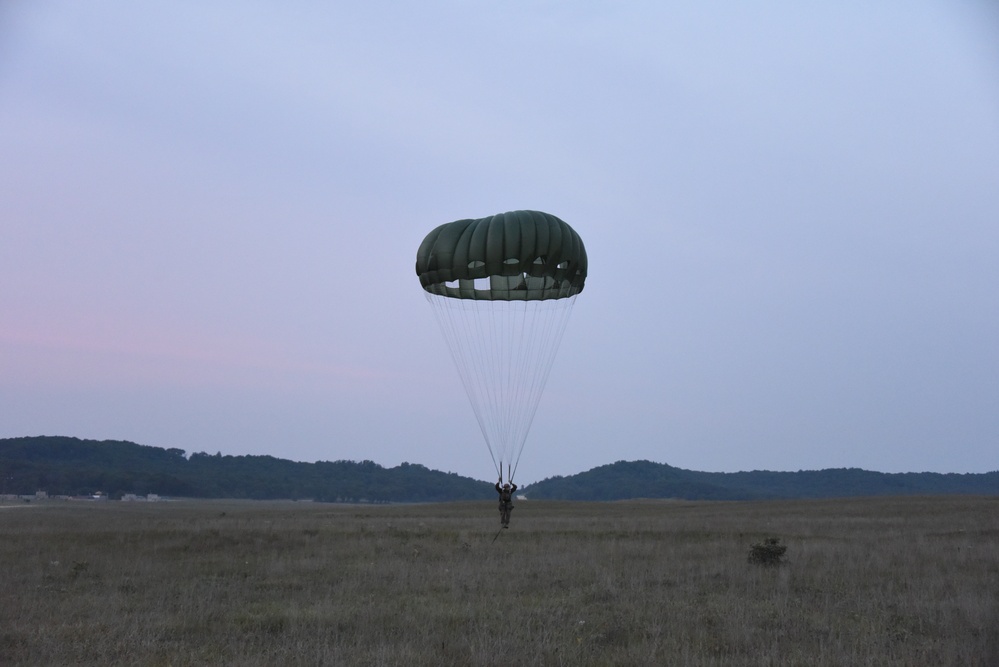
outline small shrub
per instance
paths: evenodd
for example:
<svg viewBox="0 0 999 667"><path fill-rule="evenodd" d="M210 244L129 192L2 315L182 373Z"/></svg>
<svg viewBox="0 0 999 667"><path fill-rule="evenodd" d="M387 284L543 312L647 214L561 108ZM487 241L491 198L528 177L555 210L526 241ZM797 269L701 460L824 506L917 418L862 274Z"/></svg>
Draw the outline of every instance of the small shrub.
<svg viewBox="0 0 999 667"><path fill-rule="evenodd" d="M787 547L780 543L780 539L775 537L769 537L760 542L752 545L748 557L748 561L755 564L772 567L782 564Z"/></svg>

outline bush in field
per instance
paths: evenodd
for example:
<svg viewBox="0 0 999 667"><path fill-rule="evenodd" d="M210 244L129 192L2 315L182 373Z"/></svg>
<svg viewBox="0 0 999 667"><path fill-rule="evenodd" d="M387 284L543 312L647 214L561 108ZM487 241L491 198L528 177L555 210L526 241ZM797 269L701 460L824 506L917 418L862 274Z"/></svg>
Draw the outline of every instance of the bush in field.
<svg viewBox="0 0 999 667"><path fill-rule="evenodd" d="M780 565L783 561L784 556L787 549L786 545L781 544L779 538L773 537L767 537L763 541L752 545L748 557L748 561L755 564L772 567Z"/></svg>

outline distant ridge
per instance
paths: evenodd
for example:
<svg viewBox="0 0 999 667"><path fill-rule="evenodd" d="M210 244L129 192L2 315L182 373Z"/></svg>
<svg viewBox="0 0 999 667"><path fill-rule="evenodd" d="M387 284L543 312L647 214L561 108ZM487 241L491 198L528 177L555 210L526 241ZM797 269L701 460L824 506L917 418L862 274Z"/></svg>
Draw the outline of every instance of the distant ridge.
<svg viewBox="0 0 999 667"><path fill-rule="evenodd" d="M307 499L336 502L430 502L495 497L492 485L451 473L433 471L421 465L404 463L394 468L385 468L371 461L322 461L314 463L294 462L269 456L224 456L220 454L195 453L187 457L183 450L152 447L124 441L97 441L58 436L0 439L0 494L34 494L41 489L49 495L89 495L99 491L113 499L128 494L204 498L265 499Z"/></svg>
<svg viewBox="0 0 999 667"><path fill-rule="evenodd" d="M335 502L431 502L496 498L490 483L407 463L388 469L370 461L294 462L269 456L223 456L146 446L126 441L99 441L57 436L0 439L0 495L29 495L41 491L56 495L89 495L99 491L113 499L129 494L199 498L306 499ZM697 500L745 500L904 495L949 495L954 494L999 495L999 471L979 474L881 473L852 468L789 472L758 471L729 473L696 472L649 461L620 461L571 476L549 478L522 488L520 492L532 499L603 501L643 498L671 498Z"/></svg>
<svg viewBox="0 0 999 667"><path fill-rule="evenodd" d="M602 501L638 498L675 498L697 500L732 500L816 498L897 495L943 495L956 494L999 495L999 471L978 474L932 473L883 473L851 468L790 472L757 471L729 473L696 472L649 461L620 461L568 477L551 477L523 489L528 498Z"/></svg>

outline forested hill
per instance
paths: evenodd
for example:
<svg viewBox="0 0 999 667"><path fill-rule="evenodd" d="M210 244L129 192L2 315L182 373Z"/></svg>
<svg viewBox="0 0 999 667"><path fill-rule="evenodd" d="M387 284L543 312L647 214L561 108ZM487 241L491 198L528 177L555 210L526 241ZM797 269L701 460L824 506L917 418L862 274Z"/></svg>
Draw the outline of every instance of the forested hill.
<svg viewBox="0 0 999 667"><path fill-rule="evenodd" d="M347 461L300 463L267 456L227 456L196 453L187 458L183 450L145 446L129 442L82 440L76 438L43 436L0 440L0 494L33 494L42 489L50 495L90 495L100 491L113 499L128 494L202 498L292 499L352 502L420 502L495 498L492 484L407 463L394 468L385 468L370 461L355 462Z"/></svg>
<svg viewBox="0 0 999 667"><path fill-rule="evenodd" d="M41 489L51 495L89 495L99 491L114 499L126 494L203 498L292 499L350 502L424 502L496 498L491 483L429 469L421 465L407 463L388 469L370 461L295 462L268 456L227 456L198 453L187 456L183 450L152 447L121 441L100 441L44 436L0 440L0 494L33 494ZM696 472L649 461L618 462L568 477L552 477L520 489L528 498L601 501L640 498L666 498L726 500L902 495L966 494L999 495L999 471L981 474L898 473L892 474L851 469L787 472L758 471L731 473Z"/></svg>
<svg viewBox="0 0 999 667"><path fill-rule="evenodd" d="M553 477L531 485L523 490L528 498L602 501L638 498L669 498L725 500L844 497L857 496L971 494L999 495L999 471L979 474L903 473L881 473L852 468L789 472L756 471L731 473L696 472L647 461L626 462L621 461L569 477Z"/></svg>

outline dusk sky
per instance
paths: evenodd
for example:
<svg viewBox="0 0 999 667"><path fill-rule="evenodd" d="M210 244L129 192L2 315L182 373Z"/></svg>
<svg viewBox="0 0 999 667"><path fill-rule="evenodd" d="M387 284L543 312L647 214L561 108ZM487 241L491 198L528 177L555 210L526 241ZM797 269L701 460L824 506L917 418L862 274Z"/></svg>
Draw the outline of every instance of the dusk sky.
<svg viewBox="0 0 999 667"><path fill-rule="evenodd" d="M265 454L299 461L368 459L389 467L405 461L490 481L495 469L414 270L417 247L439 224L520 209L545 210L572 225L585 241L590 273L576 304L519 466L518 483L568 475L619 460L648 460L704 471L854 467L883 471L985 472L999 469L999 5L981 0L924 0L870 3L562 1L165 2L1 0L0 28L0 437L63 435L236 455Z"/></svg>

